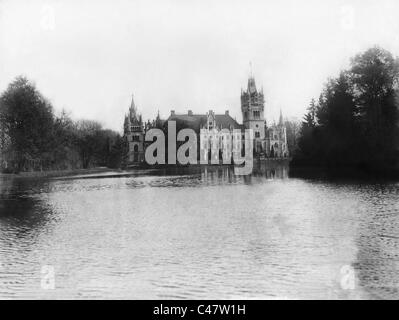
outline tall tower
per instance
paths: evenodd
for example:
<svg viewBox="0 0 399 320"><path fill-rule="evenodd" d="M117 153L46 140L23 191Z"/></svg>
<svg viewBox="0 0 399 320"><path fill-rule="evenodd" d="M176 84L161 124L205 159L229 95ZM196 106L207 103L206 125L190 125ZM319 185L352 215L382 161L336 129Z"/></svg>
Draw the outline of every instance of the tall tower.
<svg viewBox="0 0 399 320"><path fill-rule="evenodd" d="M254 77L251 75L248 80L247 90L245 91L241 90L241 109L243 117L243 124L246 129L252 129L254 133L254 146L256 151L261 151L265 149L264 140L265 142L265 129L264 106L264 99L263 88L259 91L257 90Z"/></svg>
<svg viewBox="0 0 399 320"><path fill-rule="evenodd" d="M144 159L144 131L142 119L142 116L138 114L134 101L133 97L132 95L132 99L128 114L125 116L124 129L124 135L128 145L128 150L127 161L128 165L136 165L141 163Z"/></svg>

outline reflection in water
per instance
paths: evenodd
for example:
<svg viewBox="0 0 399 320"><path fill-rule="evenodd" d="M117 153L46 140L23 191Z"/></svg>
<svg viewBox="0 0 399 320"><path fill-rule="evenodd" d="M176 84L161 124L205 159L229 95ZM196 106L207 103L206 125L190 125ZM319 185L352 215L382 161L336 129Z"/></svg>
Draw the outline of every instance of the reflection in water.
<svg viewBox="0 0 399 320"><path fill-rule="evenodd" d="M399 267L399 203L398 198L399 194L397 186L393 187L389 185L375 185L373 186L368 186L361 195L362 202L364 203L361 213L363 217L361 221L363 228L361 228L356 241L358 248L357 260L355 265L358 270L358 277L361 284L376 298L382 298L399 297L399 279L398 275Z"/></svg>
<svg viewBox="0 0 399 320"><path fill-rule="evenodd" d="M128 175L64 179L0 179L0 298L255 298L398 298L399 213L398 184L393 183L377 184L319 181L288 178L288 168L280 166L256 165L253 176L234 176L232 168L222 167L170 169ZM56 277L54 290L41 289L41 268L44 264L54 266ZM355 288L347 291L342 285L342 266L354 267L355 275Z"/></svg>
<svg viewBox="0 0 399 320"><path fill-rule="evenodd" d="M6 180L1 180L0 189L0 214L1 228L6 228L13 231L18 238L27 237L34 233L38 232L38 229L45 226L52 219L47 215L51 214L51 208L37 196L36 192L43 192L47 185L41 181L35 181L31 179L27 180L19 179L8 179Z"/></svg>

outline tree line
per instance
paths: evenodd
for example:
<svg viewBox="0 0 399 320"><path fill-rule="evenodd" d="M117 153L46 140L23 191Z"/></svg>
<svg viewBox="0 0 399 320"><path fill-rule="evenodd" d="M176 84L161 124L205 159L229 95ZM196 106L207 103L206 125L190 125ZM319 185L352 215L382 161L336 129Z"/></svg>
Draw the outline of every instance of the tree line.
<svg viewBox="0 0 399 320"><path fill-rule="evenodd" d="M35 85L24 76L18 76L0 96L0 167L2 171L9 172L48 170L65 170L87 168L99 166L120 167L122 159L123 139L118 133L111 130L104 129L101 124L95 121L87 120L73 121L67 112L63 111L56 116L53 106L37 89Z"/></svg>
<svg viewBox="0 0 399 320"><path fill-rule="evenodd" d="M298 139L298 148L294 154L293 165L319 166L331 168L349 167L374 172L384 172L388 173L393 169L398 169L399 149L399 102L398 98L399 86L399 59L393 57L391 53L379 47L374 47L352 58L349 69L341 71L338 77L329 79L317 101L312 99L303 120Z"/></svg>

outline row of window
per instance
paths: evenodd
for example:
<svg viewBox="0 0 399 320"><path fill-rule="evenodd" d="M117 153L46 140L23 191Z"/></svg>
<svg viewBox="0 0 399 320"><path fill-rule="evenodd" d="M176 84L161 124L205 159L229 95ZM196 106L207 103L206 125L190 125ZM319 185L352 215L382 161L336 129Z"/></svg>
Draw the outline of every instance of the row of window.
<svg viewBox="0 0 399 320"><path fill-rule="evenodd" d="M261 118L260 111L253 111L253 118L255 119L259 119ZM248 112L246 112L248 111L244 112L244 118L247 119L248 117Z"/></svg>

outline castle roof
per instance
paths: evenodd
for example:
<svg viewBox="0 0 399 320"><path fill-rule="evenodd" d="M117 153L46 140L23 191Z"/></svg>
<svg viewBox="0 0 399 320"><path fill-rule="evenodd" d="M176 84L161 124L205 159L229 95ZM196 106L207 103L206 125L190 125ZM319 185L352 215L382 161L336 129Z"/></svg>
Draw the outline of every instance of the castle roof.
<svg viewBox="0 0 399 320"><path fill-rule="evenodd" d="M167 121L175 121L183 126L189 127L195 131L199 132L200 129L207 124L207 114L176 114L172 112ZM221 129L225 128L230 129L230 128L235 129L242 129L244 125L241 125L227 113L225 114L215 114L215 118L216 126Z"/></svg>

